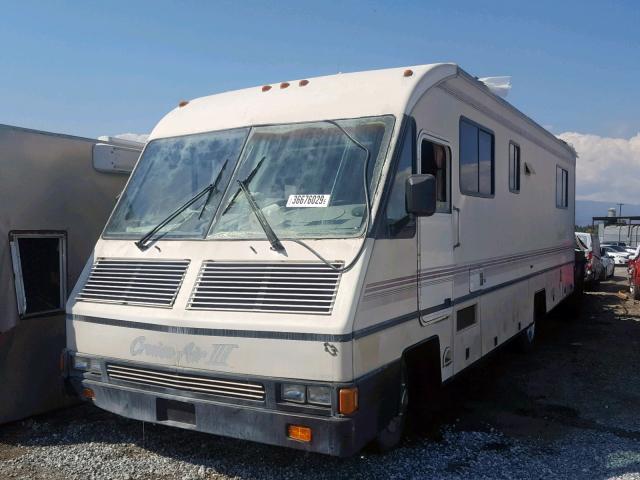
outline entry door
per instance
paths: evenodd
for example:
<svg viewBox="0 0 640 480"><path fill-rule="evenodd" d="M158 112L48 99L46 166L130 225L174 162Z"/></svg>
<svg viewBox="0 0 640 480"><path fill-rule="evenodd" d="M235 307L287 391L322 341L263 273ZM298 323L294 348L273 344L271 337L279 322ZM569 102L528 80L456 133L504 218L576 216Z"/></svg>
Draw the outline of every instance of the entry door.
<svg viewBox="0 0 640 480"><path fill-rule="evenodd" d="M429 217L419 217L418 222L419 283L418 288L419 307L421 312L421 320L423 324L434 321L439 321L451 313L451 301L453 297L453 256L454 240L451 207L451 151L447 143L424 134L419 137L418 154L418 169L420 173L435 175L437 187L437 209L435 214Z"/></svg>

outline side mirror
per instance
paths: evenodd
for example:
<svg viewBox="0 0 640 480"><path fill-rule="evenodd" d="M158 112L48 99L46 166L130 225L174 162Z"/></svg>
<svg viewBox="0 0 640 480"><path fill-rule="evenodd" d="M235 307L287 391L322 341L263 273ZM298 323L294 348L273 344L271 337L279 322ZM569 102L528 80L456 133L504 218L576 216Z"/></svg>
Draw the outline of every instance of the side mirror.
<svg viewBox="0 0 640 480"><path fill-rule="evenodd" d="M411 213L417 216L430 216L434 214L436 210L436 181L434 176L430 174L416 174L408 177L406 181L406 189L405 193L406 207L407 212Z"/></svg>

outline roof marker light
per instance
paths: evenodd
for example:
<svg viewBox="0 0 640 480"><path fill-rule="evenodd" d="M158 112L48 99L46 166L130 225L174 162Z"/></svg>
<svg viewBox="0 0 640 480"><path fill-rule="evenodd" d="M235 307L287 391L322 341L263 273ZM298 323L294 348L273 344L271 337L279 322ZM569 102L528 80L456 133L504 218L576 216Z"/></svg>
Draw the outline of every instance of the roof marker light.
<svg viewBox="0 0 640 480"><path fill-rule="evenodd" d="M304 80L300 80L299 82L299 86L301 87L305 86L309 84L309 81L305 79Z"/></svg>
<svg viewBox="0 0 640 480"><path fill-rule="evenodd" d="M186 100L181 100L178 105L181 108L185 106L190 102Z"/></svg>
<svg viewBox="0 0 640 480"><path fill-rule="evenodd" d="M280 88L283 89L284 89L290 86L291 85L287 82L283 82L280 84Z"/></svg>
<svg viewBox="0 0 640 480"><path fill-rule="evenodd" d="M272 88L271 85L264 85L261 90L263 91L261 92L265 92L268 91Z"/></svg>
<svg viewBox="0 0 640 480"><path fill-rule="evenodd" d="M403 72L403 76L405 77L409 77L413 75L413 71L411 69L407 69Z"/></svg>

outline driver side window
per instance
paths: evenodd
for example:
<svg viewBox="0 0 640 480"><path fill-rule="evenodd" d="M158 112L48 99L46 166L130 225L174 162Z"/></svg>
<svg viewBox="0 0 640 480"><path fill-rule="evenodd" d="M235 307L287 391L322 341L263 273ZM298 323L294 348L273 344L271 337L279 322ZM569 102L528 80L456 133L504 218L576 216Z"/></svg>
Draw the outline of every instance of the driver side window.
<svg viewBox="0 0 640 480"><path fill-rule="evenodd" d="M385 217L386 236L389 238L409 238L413 236L415 232L415 217L407 212L405 199L406 185L406 180L413 172L414 144L414 136L411 128L406 133L400 153L397 166L390 188Z"/></svg>

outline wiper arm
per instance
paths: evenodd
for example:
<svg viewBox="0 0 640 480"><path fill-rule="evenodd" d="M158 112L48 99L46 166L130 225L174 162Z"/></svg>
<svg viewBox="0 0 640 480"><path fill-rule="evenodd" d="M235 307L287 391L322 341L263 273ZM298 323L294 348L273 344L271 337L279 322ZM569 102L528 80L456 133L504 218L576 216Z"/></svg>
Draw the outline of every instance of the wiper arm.
<svg viewBox="0 0 640 480"><path fill-rule="evenodd" d="M249 174L244 180L245 185L248 185L257 172L260 168L263 163L266 157L263 156L253 169ZM229 210L234 203L237 197L241 190L240 186L234 194L221 214L221 216L225 215Z"/></svg>
<svg viewBox="0 0 640 480"><path fill-rule="evenodd" d="M257 204L253 196L246 185L247 180L241 181L242 180L237 180L240 189L245 195L249 205L266 235L273 249L278 252L286 250L271 227L259 206Z"/></svg>
<svg viewBox="0 0 640 480"><path fill-rule="evenodd" d="M146 250L149 246L150 239L160 230L168 224L187 208L204 196L207 195L206 201L200 213L198 219L202 216L203 211L210 198L212 192L216 190L227 164L228 160L225 161L214 181L195 195L184 204L175 210L137 241L133 243L142 251Z"/></svg>

